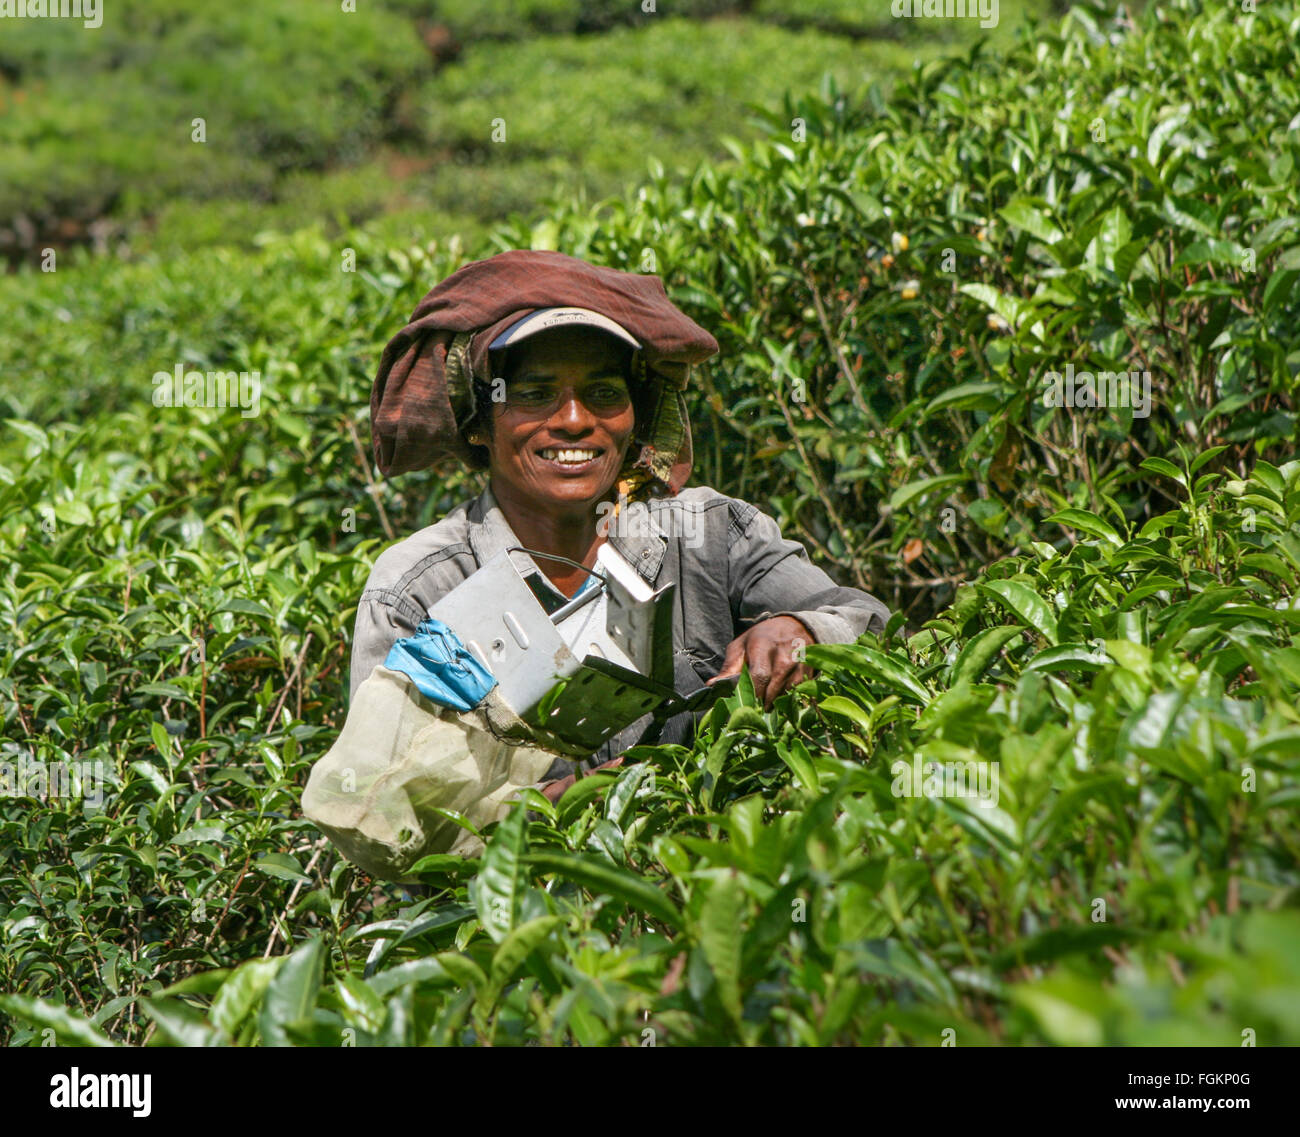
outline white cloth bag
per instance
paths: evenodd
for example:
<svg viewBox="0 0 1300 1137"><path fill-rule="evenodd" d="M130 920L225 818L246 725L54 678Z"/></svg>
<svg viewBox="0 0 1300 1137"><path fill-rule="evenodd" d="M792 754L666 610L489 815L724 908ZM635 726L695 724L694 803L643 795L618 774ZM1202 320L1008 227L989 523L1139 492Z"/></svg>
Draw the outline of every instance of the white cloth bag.
<svg viewBox="0 0 1300 1137"><path fill-rule="evenodd" d="M503 817L520 788L539 783L558 755L537 747L527 727L493 688L479 705L466 713L439 705L424 697L406 675L379 665L359 687L338 740L313 766L302 800L303 813L325 833L346 858L377 878L411 883L410 868L423 856L439 852L468 857L482 853L483 841L436 811L434 807L458 812L478 829Z"/></svg>

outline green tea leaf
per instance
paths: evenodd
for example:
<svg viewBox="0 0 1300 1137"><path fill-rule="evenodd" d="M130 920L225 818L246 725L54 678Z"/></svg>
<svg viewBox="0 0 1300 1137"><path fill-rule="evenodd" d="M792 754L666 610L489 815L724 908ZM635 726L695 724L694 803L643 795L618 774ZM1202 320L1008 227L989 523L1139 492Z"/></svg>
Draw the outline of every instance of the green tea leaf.
<svg viewBox="0 0 1300 1137"><path fill-rule="evenodd" d="M548 852L527 853L523 861L533 868L545 872L552 872L577 883L591 891L607 893L627 903L634 909L652 917L670 928L681 928L681 916L664 892L645 879L628 870L611 865L606 861L585 855Z"/></svg>
<svg viewBox="0 0 1300 1137"><path fill-rule="evenodd" d="M247 1017L258 1006L267 988L284 962L283 958L261 960L249 960L239 965L227 978L215 995L209 1011L209 1021L229 1039L234 1038Z"/></svg>
<svg viewBox="0 0 1300 1137"><path fill-rule="evenodd" d="M849 718L863 728L869 736L872 726L869 714L860 706L844 696L834 695L821 700L819 705L821 709Z"/></svg>
<svg viewBox="0 0 1300 1137"><path fill-rule="evenodd" d="M890 509L898 510L916 498L937 489L965 482L965 476L960 474L947 474L927 478L905 484L894 491L889 502Z"/></svg>
<svg viewBox="0 0 1300 1137"><path fill-rule="evenodd" d="M515 805L500 823L485 847L479 872L474 885L473 898L481 923L495 942L502 943L518 921L522 873L521 858L527 846L526 809Z"/></svg>
<svg viewBox="0 0 1300 1137"><path fill-rule="evenodd" d="M489 981L489 1002L494 1001L497 995L514 976L527 957L543 943L563 923L558 916L544 916L533 919L514 928L498 947L492 959Z"/></svg>
<svg viewBox="0 0 1300 1137"><path fill-rule="evenodd" d="M162 998L140 998L141 1010L153 1021L157 1032L152 1045L167 1044L184 1047L206 1047L223 1045L223 1040L217 1029L203 1017L200 1011L178 999Z"/></svg>
<svg viewBox="0 0 1300 1137"><path fill-rule="evenodd" d="M735 1028L739 1030L743 1011L740 986L742 947L742 920L747 907L745 887L741 878L734 870L724 870L710 885L701 914L699 930L700 943L713 974L719 999L730 1017Z"/></svg>
<svg viewBox="0 0 1300 1137"><path fill-rule="evenodd" d="M1048 522L1056 522L1103 539L1116 546L1121 545L1121 539L1113 527L1092 512L1071 508L1056 512L1044 520Z"/></svg>
<svg viewBox="0 0 1300 1137"><path fill-rule="evenodd" d="M923 704L929 701L931 694L916 677L910 666L876 649L860 644L847 645L815 644L806 648L806 661L815 668L840 668L885 684L905 696Z"/></svg>
<svg viewBox="0 0 1300 1137"><path fill-rule="evenodd" d="M1013 199L998 212L1013 227L1025 230L1044 243L1053 244L1061 240L1064 234L1047 216L1044 208L1047 204L1037 199L1018 197Z"/></svg>
<svg viewBox="0 0 1300 1137"><path fill-rule="evenodd" d="M1174 481L1185 489L1187 488L1187 482L1182 472L1168 460L1157 457L1152 457L1144 460L1140 465L1140 469L1165 476Z"/></svg>
<svg viewBox="0 0 1300 1137"><path fill-rule="evenodd" d="M1057 621L1046 602L1032 589L1022 582L1010 580L997 580L977 586L993 596L1011 612L1053 644L1057 642Z"/></svg>
<svg viewBox="0 0 1300 1137"><path fill-rule="evenodd" d="M322 964L326 954L323 939L318 936L308 940L283 959L280 967L266 989L259 1018L259 1025L265 1045L284 1046L291 1044L284 1030L285 1025L310 1018L320 988Z"/></svg>
<svg viewBox="0 0 1300 1137"><path fill-rule="evenodd" d="M58 1042L66 1046L103 1048L116 1046L81 1015L71 1011L66 1007L39 999L17 994L0 994L0 1010L43 1030L51 1030Z"/></svg>
<svg viewBox="0 0 1300 1137"><path fill-rule="evenodd" d="M950 685L973 684L980 680L998 653L1011 641L1024 634L1024 628L1004 626L987 629L972 637L961 650L954 662L949 680Z"/></svg>

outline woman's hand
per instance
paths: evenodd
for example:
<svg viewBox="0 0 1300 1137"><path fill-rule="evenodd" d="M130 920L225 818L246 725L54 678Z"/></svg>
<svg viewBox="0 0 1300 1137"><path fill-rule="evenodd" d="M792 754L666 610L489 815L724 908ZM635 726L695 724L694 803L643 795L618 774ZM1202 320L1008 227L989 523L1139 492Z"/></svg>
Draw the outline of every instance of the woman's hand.
<svg viewBox="0 0 1300 1137"><path fill-rule="evenodd" d="M765 709L769 709L778 695L812 676L814 671L802 662L803 649L816 641L815 637L801 621L791 616L777 616L760 621L729 643L720 673L706 682L710 685L722 679L741 674L742 665L748 665L756 696L762 701Z"/></svg>
<svg viewBox="0 0 1300 1137"><path fill-rule="evenodd" d="M570 775L565 778L543 783L537 787L545 797L554 804L563 794L576 780L576 775ZM607 762L594 767L589 773L598 770L605 770L620 766L623 762L624 755L619 756Z"/></svg>

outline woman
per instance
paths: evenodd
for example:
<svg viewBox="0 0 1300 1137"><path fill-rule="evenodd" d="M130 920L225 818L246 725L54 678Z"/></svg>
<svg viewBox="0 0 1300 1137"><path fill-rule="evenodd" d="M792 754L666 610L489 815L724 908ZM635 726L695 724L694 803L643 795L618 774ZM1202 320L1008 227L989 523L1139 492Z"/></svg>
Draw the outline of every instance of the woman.
<svg viewBox="0 0 1300 1137"><path fill-rule="evenodd" d="M539 558L532 564L555 592L544 604L552 610L586 585L600 545L609 540L651 586L676 582L673 639L675 687L683 696L747 668L764 706L809 675L800 649L812 642L854 642L864 631L882 631L890 613L882 603L862 591L838 586L758 508L705 487L683 488L691 467L691 439L682 392L692 366L718 351L715 339L669 302L658 277L601 268L555 252L511 251L466 266L433 289L385 351L370 401L376 460L386 476L422 467L449 453L489 474L487 488L440 521L380 554L359 603L351 669L352 694L398 639L413 634L429 607L505 547L518 545L576 563ZM581 766L618 765L623 751L648 737L649 715L612 737ZM559 758L540 787L553 801L574 780L574 764ZM692 715L680 715L664 724L657 742L689 742Z"/></svg>

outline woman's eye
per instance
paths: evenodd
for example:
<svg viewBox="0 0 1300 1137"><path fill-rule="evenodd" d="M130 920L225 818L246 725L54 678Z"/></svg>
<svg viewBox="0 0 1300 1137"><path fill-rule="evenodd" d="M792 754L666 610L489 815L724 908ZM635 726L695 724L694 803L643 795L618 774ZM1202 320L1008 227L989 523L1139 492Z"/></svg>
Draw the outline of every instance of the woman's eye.
<svg viewBox="0 0 1300 1137"><path fill-rule="evenodd" d="M603 406L616 405L627 401L630 397L625 388L619 385L601 383L583 388L579 397L589 403ZM509 388L508 399L513 405L533 407L544 406L555 399L556 393L553 389L545 387L522 386Z"/></svg>

